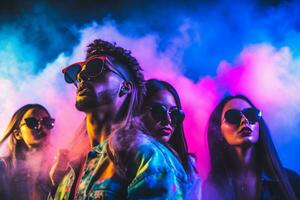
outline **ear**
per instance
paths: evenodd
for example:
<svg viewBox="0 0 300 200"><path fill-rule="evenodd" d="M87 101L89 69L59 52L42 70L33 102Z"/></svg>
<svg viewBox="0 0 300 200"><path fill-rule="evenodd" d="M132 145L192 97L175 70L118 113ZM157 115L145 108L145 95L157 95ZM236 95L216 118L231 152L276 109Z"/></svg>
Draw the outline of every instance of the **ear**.
<svg viewBox="0 0 300 200"><path fill-rule="evenodd" d="M132 92L133 86L132 82L130 81L123 81L119 92L119 97L121 97L125 95L126 94L130 94Z"/></svg>
<svg viewBox="0 0 300 200"><path fill-rule="evenodd" d="M14 135L17 140L21 140L22 138L21 133L20 135L20 130L18 129L14 129L13 132Z"/></svg>

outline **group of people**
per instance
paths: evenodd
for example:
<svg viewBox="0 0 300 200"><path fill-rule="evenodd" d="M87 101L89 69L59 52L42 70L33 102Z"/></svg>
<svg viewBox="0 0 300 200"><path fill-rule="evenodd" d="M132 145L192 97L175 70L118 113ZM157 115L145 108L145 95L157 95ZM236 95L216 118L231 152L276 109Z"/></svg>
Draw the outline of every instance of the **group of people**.
<svg viewBox="0 0 300 200"><path fill-rule="evenodd" d="M172 85L164 81L153 79L145 81L140 65L128 50L111 43L98 39L88 45L86 60L75 63L63 69L66 82L76 85L77 89L75 106L80 111L85 113L84 138L89 144L88 150L80 152L76 159L71 159L66 155L74 149L58 153L53 164L45 161L51 131L55 121L44 106L37 104L25 105L15 112L0 140L0 145L8 145L7 154L1 155L0 166L0 199L53 199L57 200L86 199L206 199L212 200L225 199L278 199L295 200L300 198L300 177L294 172L283 168L277 154L261 111L247 98L241 95L226 97L216 106L209 119L207 135L211 161L211 170L206 180L201 181L195 165L196 157L189 152L183 126L185 116L178 93ZM202 158L197 158L200 163Z"/></svg>

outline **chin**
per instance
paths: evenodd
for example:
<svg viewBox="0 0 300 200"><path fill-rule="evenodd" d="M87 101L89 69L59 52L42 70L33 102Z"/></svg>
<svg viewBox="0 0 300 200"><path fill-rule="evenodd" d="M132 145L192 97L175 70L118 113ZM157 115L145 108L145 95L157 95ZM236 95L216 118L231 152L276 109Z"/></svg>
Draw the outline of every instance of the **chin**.
<svg viewBox="0 0 300 200"><path fill-rule="evenodd" d="M85 98L81 98L81 99L76 100L76 102L75 106L77 110L82 111L87 111L93 108L97 107L98 104L97 101L96 101L92 99Z"/></svg>
<svg viewBox="0 0 300 200"><path fill-rule="evenodd" d="M161 140L167 143L168 141L169 143L170 137L169 136L165 136L161 138Z"/></svg>
<svg viewBox="0 0 300 200"><path fill-rule="evenodd" d="M28 149L33 150L38 150L42 149L44 145L43 146L42 142L38 142L36 143L30 144L29 146L30 148Z"/></svg>
<svg viewBox="0 0 300 200"><path fill-rule="evenodd" d="M255 145L255 144L256 143L251 140L245 140L241 142L238 146L242 146L243 147L248 148Z"/></svg>

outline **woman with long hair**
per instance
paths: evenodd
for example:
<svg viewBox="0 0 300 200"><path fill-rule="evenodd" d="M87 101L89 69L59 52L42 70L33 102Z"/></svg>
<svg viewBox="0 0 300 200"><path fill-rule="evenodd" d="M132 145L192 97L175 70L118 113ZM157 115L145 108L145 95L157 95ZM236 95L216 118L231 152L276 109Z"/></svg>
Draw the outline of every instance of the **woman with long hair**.
<svg viewBox="0 0 300 200"><path fill-rule="evenodd" d="M184 132L183 126L183 122L185 115L182 109L180 99L178 94L173 86L168 83L164 81L153 79L151 79L146 82L146 95L143 102L142 107L142 120L144 123L146 130L145 132L152 136L159 141L164 144L173 151L173 152L181 162L188 176L190 185L188 195L190 199L200 199L200 179L197 173L195 165L195 156L188 153L188 148Z"/></svg>
<svg viewBox="0 0 300 200"><path fill-rule="evenodd" d="M49 136L54 124L54 120L50 115L46 108L39 104L27 104L18 109L13 115L9 122L7 127L0 140L0 144L2 148L5 144L7 148L5 155L1 155L1 168L6 172L1 174L1 185L0 187L3 188L1 199L46 199L51 187L46 164L49 162L45 162L45 151L49 144Z"/></svg>
<svg viewBox="0 0 300 200"><path fill-rule="evenodd" d="M242 95L225 97L216 107L213 111L209 119L208 128L208 143L211 161L211 169L209 175L202 188L202 196L204 200L208 199L212 199L216 200L221 199L227 200L241 199L245 200L250 199L280 199L293 200L297 199L295 192L297 193L299 199L299 187L300 180L296 173L289 170L285 170L282 165L276 151L266 124L262 116L262 112L254 106L254 104L246 97Z"/></svg>

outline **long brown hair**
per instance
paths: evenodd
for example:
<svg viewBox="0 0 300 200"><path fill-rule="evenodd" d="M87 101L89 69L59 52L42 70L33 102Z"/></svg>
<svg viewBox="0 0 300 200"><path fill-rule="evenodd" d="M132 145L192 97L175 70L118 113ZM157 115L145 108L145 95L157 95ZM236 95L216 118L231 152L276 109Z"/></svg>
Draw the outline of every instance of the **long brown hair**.
<svg viewBox="0 0 300 200"><path fill-rule="evenodd" d="M189 154L188 151L188 147L183 127L183 123L181 122L180 124L176 125L174 132L168 143L176 152L177 153L184 168L187 172L189 171L188 162L188 158ZM151 80L147 80L146 85L147 92L146 93L143 104L143 108L142 112L146 111L145 110L145 107L149 104L148 100L156 93L162 90L166 90L172 94L174 98L176 105L179 109L182 109L180 100L179 96L177 92L173 86L167 82L155 79L149 79Z"/></svg>
<svg viewBox="0 0 300 200"><path fill-rule="evenodd" d="M246 97L242 95L238 95L234 96L229 96L223 99L216 107L209 118L207 135L211 162L211 170L207 179L206 182L214 186L216 190L222 194L222 199L235 199L231 176L232 170L232 147L227 143L222 135L220 125L221 127L222 112L227 102L233 99L240 99L246 101L251 107L256 108L252 102ZM255 150L257 154L258 163L261 171L265 171L272 179L276 181L284 198L289 200L296 199L295 194L289 181L285 171L281 163L271 138L269 130L264 120L262 118L259 122L259 139L255 146ZM203 194L207 195L205 190Z"/></svg>

